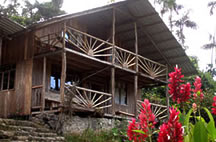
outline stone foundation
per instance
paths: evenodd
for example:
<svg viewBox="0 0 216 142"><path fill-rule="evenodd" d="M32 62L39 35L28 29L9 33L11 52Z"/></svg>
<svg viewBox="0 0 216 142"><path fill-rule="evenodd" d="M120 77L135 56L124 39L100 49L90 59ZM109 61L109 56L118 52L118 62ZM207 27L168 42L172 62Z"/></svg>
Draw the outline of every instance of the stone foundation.
<svg viewBox="0 0 216 142"><path fill-rule="evenodd" d="M114 127L115 123L117 120L109 118L101 118L89 117L85 117L73 116L63 115L61 119L60 120L60 115L51 114L47 114L43 113L45 114L39 114L32 118L33 121L38 122L44 125L45 126L55 130L59 133L64 133L62 134L71 133L81 133L87 129L91 129L95 131L108 130L112 129Z"/></svg>

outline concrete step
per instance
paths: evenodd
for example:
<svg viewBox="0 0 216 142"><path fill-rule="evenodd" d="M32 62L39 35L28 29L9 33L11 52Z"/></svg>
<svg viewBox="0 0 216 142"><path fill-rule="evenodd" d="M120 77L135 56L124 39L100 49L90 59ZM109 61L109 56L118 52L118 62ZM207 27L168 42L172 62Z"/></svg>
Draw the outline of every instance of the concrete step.
<svg viewBox="0 0 216 142"><path fill-rule="evenodd" d="M0 124L12 125L17 126L26 126L31 127L40 128L41 126L37 124L30 121L19 120L7 119L1 119L0 117Z"/></svg>
<svg viewBox="0 0 216 142"><path fill-rule="evenodd" d="M28 121L17 120L7 119L1 119L0 117L0 142L26 142L31 141L36 142L40 141L49 142L61 142L65 141L65 138L61 136L58 136L54 131L44 127L36 123Z"/></svg>

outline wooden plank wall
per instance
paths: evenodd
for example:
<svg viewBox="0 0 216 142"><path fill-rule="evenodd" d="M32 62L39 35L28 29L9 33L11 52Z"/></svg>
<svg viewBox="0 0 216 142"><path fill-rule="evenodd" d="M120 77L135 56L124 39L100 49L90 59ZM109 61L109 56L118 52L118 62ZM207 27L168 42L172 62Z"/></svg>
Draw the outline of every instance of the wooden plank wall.
<svg viewBox="0 0 216 142"><path fill-rule="evenodd" d="M16 64L15 85L14 89L10 90L8 90L0 91L0 117L5 117L17 115L26 115L30 114L31 99L32 83L32 68L33 62L32 57L33 53L32 46L32 33L27 33L29 34L24 34L14 38L15 39L3 41L5 42L2 48L2 64Z"/></svg>

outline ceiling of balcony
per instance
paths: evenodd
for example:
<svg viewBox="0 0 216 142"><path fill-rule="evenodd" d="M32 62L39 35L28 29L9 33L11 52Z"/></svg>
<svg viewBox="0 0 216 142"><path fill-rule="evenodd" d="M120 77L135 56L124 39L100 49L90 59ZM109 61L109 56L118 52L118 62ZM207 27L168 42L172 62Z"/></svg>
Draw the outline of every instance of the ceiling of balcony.
<svg viewBox="0 0 216 142"><path fill-rule="evenodd" d="M169 65L170 71L174 69L172 68L177 65L182 68L182 72L186 75L194 74L197 72L184 50L170 31L148 0L128 0L119 2L101 7L77 13L60 16L51 19L42 23L37 24L30 27L34 27L38 28L57 22L74 18L78 18L81 22L85 22L92 31L87 31L98 36L104 35L104 31L111 36L112 26L112 22L113 8L115 9L116 19L116 43L118 46L118 41L122 41L121 42L120 46L134 52L135 37L134 26L134 22L137 22L138 36L139 54L152 60L165 64ZM100 36L105 40L109 37Z"/></svg>

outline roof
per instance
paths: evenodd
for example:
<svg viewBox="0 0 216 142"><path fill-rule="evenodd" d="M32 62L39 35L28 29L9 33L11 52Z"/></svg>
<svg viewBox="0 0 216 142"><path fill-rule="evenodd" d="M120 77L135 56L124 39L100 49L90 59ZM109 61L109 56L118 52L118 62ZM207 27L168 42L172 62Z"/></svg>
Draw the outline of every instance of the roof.
<svg viewBox="0 0 216 142"><path fill-rule="evenodd" d="M126 48L129 50L134 49L134 42L135 38L134 29L134 22L137 22L138 32L139 54L150 59L163 64L168 64L170 72L176 64L180 67L185 75L189 75L197 73L197 71L182 47L170 31L159 15L155 10L148 0L127 0L96 8L76 13L59 16L37 24L31 26L28 28L40 28L57 22L61 22L68 19L77 18L84 22L88 24L89 27L96 28L100 31L108 27L112 27L112 9L115 8L116 10L116 37L125 43L120 47Z"/></svg>
<svg viewBox="0 0 216 142"><path fill-rule="evenodd" d="M25 29L25 27L13 21L6 17L0 15L0 37L5 36L10 36Z"/></svg>

